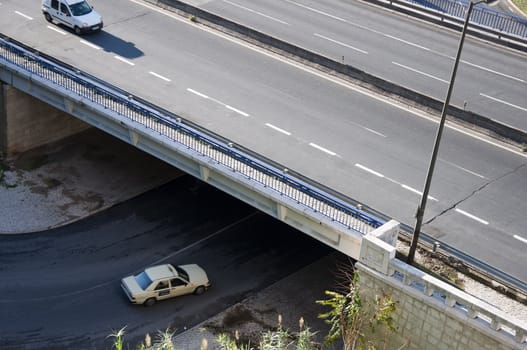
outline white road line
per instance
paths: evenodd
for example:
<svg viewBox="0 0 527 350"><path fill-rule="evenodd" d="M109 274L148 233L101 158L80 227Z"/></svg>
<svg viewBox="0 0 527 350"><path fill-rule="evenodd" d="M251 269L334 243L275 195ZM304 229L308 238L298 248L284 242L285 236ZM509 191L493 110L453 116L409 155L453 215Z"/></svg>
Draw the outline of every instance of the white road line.
<svg viewBox="0 0 527 350"><path fill-rule="evenodd" d="M257 11L246 7L227 0L223 0L224 2L236 7L240 8L249 12L254 13L261 16L280 23L287 25L289 25L290 24L286 22L273 17Z"/></svg>
<svg viewBox="0 0 527 350"><path fill-rule="evenodd" d="M503 73L478 65L475 64L467 61L461 60L461 62L468 65L485 71L508 78L512 80L519 81L517 82L527 83L524 79L519 78Z"/></svg>
<svg viewBox="0 0 527 350"><path fill-rule="evenodd" d="M404 65L396 62L392 61L392 64L396 65L403 68L419 74L435 79L446 84L450 83L449 82L443 79L436 77L432 75L418 70Z"/></svg>
<svg viewBox="0 0 527 350"><path fill-rule="evenodd" d="M327 149L316 144L311 142L309 145L315 148L332 156L335 156L338 155L334 152Z"/></svg>
<svg viewBox="0 0 527 350"><path fill-rule="evenodd" d="M401 42L414 47L421 49L425 51L432 51L428 48L420 45L403 39L387 34L381 33L383 32L377 32L380 34L388 38ZM375 30L374 32L376 32Z"/></svg>
<svg viewBox="0 0 527 350"><path fill-rule="evenodd" d="M163 76L159 74L152 71L151 71L148 73L156 77L165 81L169 82L171 81L170 79Z"/></svg>
<svg viewBox="0 0 527 350"><path fill-rule="evenodd" d="M386 138L387 136L381 133L369 128L365 127L362 127L366 130L379 136Z"/></svg>
<svg viewBox="0 0 527 350"><path fill-rule="evenodd" d="M224 106L228 109L233 111L246 117L249 117L249 114L246 113L229 105L224 104L226 105Z"/></svg>
<svg viewBox="0 0 527 350"><path fill-rule="evenodd" d="M208 96L197 91L190 88L187 88L187 92L188 91L201 97L206 99L210 99L209 98Z"/></svg>
<svg viewBox="0 0 527 350"><path fill-rule="evenodd" d="M489 223L489 222L478 217L474 215L460 209L456 208L455 211L459 213L468 217L485 225L488 225Z"/></svg>
<svg viewBox="0 0 527 350"><path fill-rule="evenodd" d="M129 65L133 66L136 64L120 56L116 55L115 54L114 58Z"/></svg>
<svg viewBox="0 0 527 350"><path fill-rule="evenodd" d="M421 196L423 195L423 193L407 185L403 184L401 184L401 187L405 189L415 193ZM438 200L432 196L428 195L428 199L432 200L437 202Z"/></svg>
<svg viewBox="0 0 527 350"><path fill-rule="evenodd" d="M296 6L301 7L310 11L320 14L339 21L346 22L348 21L344 19L316 9L301 4L290 0L284 0L287 2Z"/></svg>
<svg viewBox="0 0 527 350"><path fill-rule="evenodd" d="M25 14L18 11L15 11L15 13L29 20L33 20L33 18Z"/></svg>
<svg viewBox="0 0 527 350"><path fill-rule="evenodd" d="M488 95L481 93L480 94L480 95L487 98L501 103L527 112L527 108L522 107L505 101Z"/></svg>
<svg viewBox="0 0 527 350"><path fill-rule="evenodd" d="M89 42L84 40L80 40L81 43L92 48L97 50L101 50L101 47L98 46Z"/></svg>
<svg viewBox="0 0 527 350"><path fill-rule="evenodd" d="M439 159L440 161L450 165L461 170L473 175L479 177L483 179L487 179L486 177L480 174L473 171L467 169L458 165L440 158Z"/></svg>
<svg viewBox="0 0 527 350"><path fill-rule="evenodd" d="M366 167L358 163L356 163L355 166L359 168L376 176L383 178L385 177L384 175L380 173Z"/></svg>
<svg viewBox="0 0 527 350"><path fill-rule="evenodd" d="M336 40L322 35L317 33L314 33L313 35L320 38L331 42L346 47L364 54L368 54L368 52L352 46L341 42Z"/></svg>
<svg viewBox="0 0 527 350"><path fill-rule="evenodd" d="M268 127L273 129L288 136L292 135L291 134L291 133L285 130L273 125L269 123L264 124Z"/></svg>
<svg viewBox="0 0 527 350"><path fill-rule="evenodd" d="M67 33L53 26L47 25L47 28L52 30L62 35L66 35Z"/></svg>
<svg viewBox="0 0 527 350"><path fill-rule="evenodd" d="M527 243L527 238L525 238L515 234L513 237L518 240L523 241L521 242Z"/></svg>

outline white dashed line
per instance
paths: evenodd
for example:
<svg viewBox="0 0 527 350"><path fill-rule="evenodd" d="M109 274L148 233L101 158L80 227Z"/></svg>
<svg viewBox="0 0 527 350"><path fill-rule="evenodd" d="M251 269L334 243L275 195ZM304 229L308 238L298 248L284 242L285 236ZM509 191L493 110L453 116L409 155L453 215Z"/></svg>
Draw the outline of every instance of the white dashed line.
<svg viewBox="0 0 527 350"><path fill-rule="evenodd" d="M47 25L47 28L56 32L62 35L66 35L67 33L53 26Z"/></svg>
<svg viewBox="0 0 527 350"><path fill-rule="evenodd" d="M411 42L408 41L391 35L382 33L383 32L377 32L378 33L386 37L406 44L423 50L426 51L432 51L428 48L415 43ZM373 31L372 29L372 32L376 32L377 31Z"/></svg>
<svg viewBox="0 0 527 350"><path fill-rule="evenodd" d="M127 60L124 58L120 56L116 55L115 54L114 58L129 65L133 66L136 64L132 62Z"/></svg>
<svg viewBox="0 0 527 350"><path fill-rule="evenodd" d="M417 194L421 196L423 195L423 193L407 185L403 184L401 184L401 187L412 192ZM432 200L437 202L438 200L432 196L428 195L428 199Z"/></svg>
<svg viewBox="0 0 527 350"><path fill-rule="evenodd" d="M33 20L33 18L25 14L18 11L15 11L15 13L29 20Z"/></svg>
<svg viewBox="0 0 527 350"><path fill-rule="evenodd" d="M320 38L331 42L342 46L346 47L364 54L368 54L368 52L357 48L347 44L341 42L330 38L317 33L314 33L313 35Z"/></svg>
<svg viewBox="0 0 527 350"><path fill-rule="evenodd" d="M460 209L456 208L455 211L474 220L479 222L485 225L488 225L489 223L489 222L478 217L474 215Z"/></svg>
<svg viewBox="0 0 527 350"><path fill-rule="evenodd" d="M381 133L369 128L365 127L362 127L366 130L379 136L386 138L387 136Z"/></svg>
<svg viewBox="0 0 527 350"><path fill-rule="evenodd" d="M163 76L154 72L151 71L148 73L156 77L165 81L169 82L171 81L170 79Z"/></svg>
<svg viewBox="0 0 527 350"><path fill-rule="evenodd" d="M492 70L488 68L466 61L462 60L463 63L476 68L507 78L513 80L524 83L527 83L524 79L518 78L507 74Z"/></svg>
<svg viewBox="0 0 527 350"><path fill-rule="evenodd" d="M283 21L268 15L262 13L243 6L232 2L227 0L223 0L224 2L236 7L240 8L247 11L261 16L280 23L287 25L289 25L289 23Z"/></svg>
<svg viewBox="0 0 527 350"><path fill-rule="evenodd" d="M80 40L81 43L92 48L97 50L101 50L101 47L98 46L89 42L84 40Z"/></svg>
<svg viewBox="0 0 527 350"><path fill-rule="evenodd" d="M358 163L356 163L355 166L359 168L376 176L383 178L385 177L384 175L380 173L366 167Z"/></svg>
<svg viewBox="0 0 527 350"><path fill-rule="evenodd" d="M337 155L336 153L325 148L314 143L309 143L310 146L315 148L332 156L336 156Z"/></svg>
<svg viewBox="0 0 527 350"><path fill-rule="evenodd" d="M523 111L526 111L527 113L527 108L522 107L505 101L488 95L481 93L480 94L480 95L487 98L501 103Z"/></svg>
<svg viewBox="0 0 527 350"><path fill-rule="evenodd" d="M527 243L527 238L522 237L518 235L514 235L513 237L518 240L524 242L522 243Z"/></svg>
<svg viewBox="0 0 527 350"><path fill-rule="evenodd" d="M306 6L290 0L284 0L287 2L294 5L311 11L317 13L331 18L342 22L347 22L345 19L338 17L322 11L320 10L315 9L311 7Z"/></svg>
<svg viewBox="0 0 527 350"><path fill-rule="evenodd" d="M279 132L288 136L292 135L291 134L291 133L287 131L273 125L269 123L264 124L268 127L273 129Z"/></svg>
<svg viewBox="0 0 527 350"><path fill-rule="evenodd" d="M467 169L458 165L442 159L439 159L440 161L450 165L463 171L475 176L479 177L483 179L487 179L486 177L480 174L473 171Z"/></svg>
<svg viewBox="0 0 527 350"><path fill-rule="evenodd" d="M449 82L443 79L436 77L432 75L418 70L404 65L396 62L392 61L392 64L396 65L400 67L411 71L428 77L433 79L437 80L446 84L450 83Z"/></svg>
<svg viewBox="0 0 527 350"><path fill-rule="evenodd" d="M190 88L187 88L187 92L188 91L203 98L208 99L210 98L208 96L197 91Z"/></svg>
<svg viewBox="0 0 527 350"><path fill-rule="evenodd" d="M225 105L226 108L233 111L246 117L249 117L249 114L246 113L229 105Z"/></svg>

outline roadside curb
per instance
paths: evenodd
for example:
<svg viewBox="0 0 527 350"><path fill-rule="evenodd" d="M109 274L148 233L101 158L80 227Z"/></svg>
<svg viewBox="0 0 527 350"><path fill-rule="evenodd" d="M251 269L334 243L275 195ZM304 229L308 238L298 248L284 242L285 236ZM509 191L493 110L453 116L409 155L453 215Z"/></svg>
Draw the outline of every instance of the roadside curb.
<svg viewBox="0 0 527 350"><path fill-rule="evenodd" d="M397 101L404 104L439 116L444 102L383 79L347 64L340 63L320 54L312 52L304 48L294 45L233 21L219 16L178 0L143 0L143 1L187 17L192 21L198 21L202 24L227 33L255 45L300 62L329 74L337 76L351 82L356 85ZM462 123L464 126L468 126L479 132L524 149L527 145L527 131L515 128L479 114L461 109L463 108L450 105L448 109L448 120Z"/></svg>

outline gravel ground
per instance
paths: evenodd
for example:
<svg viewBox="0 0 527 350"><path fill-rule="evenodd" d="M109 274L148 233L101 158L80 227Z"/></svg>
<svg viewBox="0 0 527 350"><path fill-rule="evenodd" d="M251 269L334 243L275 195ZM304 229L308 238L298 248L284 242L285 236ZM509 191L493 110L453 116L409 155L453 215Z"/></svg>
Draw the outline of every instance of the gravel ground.
<svg viewBox="0 0 527 350"><path fill-rule="evenodd" d="M0 234L11 234L40 231L72 222L131 198L181 175L176 169L138 150L99 131L92 129L62 142L28 152L8 161L0 160ZM276 326L279 313L283 316L283 327L293 332L297 331L299 318L303 317L309 326L320 332L316 338L321 343L328 327L316 316L324 310L312 301L324 298L323 289L334 289L335 263L340 254L336 253L311 265L239 303L201 324L178 335L174 340L177 348L188 350L200 349L202 339L206 338L212 350L216 333L223 332L233 335L238 330L243 338L254 340L262 332ZM506 297L466 277L458 274L467 292L496 306L515 318L527 323L527 306ZM315 277L321 289L299 287L310 283ZM423 257L418 252L417 261ZM326 279L320 284L320 278Z"/></svg>

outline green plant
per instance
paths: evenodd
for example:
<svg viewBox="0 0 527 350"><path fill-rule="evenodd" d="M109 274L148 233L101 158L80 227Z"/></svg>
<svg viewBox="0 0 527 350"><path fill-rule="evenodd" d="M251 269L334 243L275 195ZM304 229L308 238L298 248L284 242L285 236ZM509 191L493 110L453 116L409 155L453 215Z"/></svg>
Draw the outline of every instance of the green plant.
<svg viewBox="0 0 527 350"><path fill-rule="evenodd" d="M126 327L126 325L119 330L117 331L114 330L108 337L114 338L113 345L112 343L112 348L116 350L122 350L123 348L123 338L125 333L124 331Z"/></svg>

